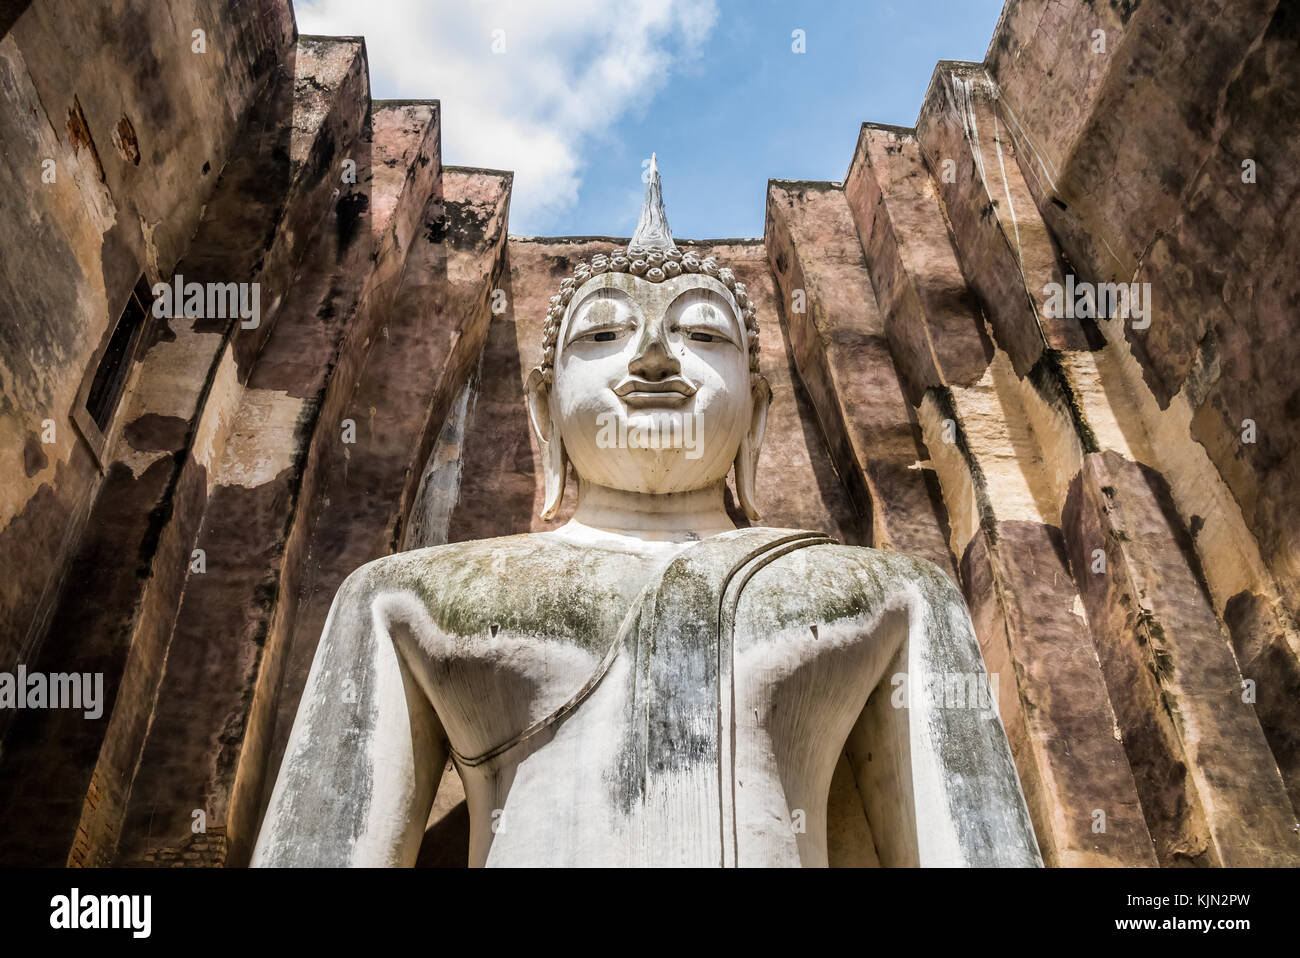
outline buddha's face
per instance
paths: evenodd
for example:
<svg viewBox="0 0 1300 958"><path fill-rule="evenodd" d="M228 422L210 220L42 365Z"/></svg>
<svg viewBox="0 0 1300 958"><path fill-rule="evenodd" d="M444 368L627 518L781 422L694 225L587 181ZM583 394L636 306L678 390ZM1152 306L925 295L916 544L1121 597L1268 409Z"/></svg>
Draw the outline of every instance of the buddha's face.
<svg viewBox="0 0 1300 958"><path fill-rule="evenodd" d="M760 442L768 387L750 373L748 333L726 286L709 276L687 273L654 284L627 273L605 273L585 283L573 297L560 325L553 364L553 381L542 408L534 399L534 423L541 437L546 425L537 421L541 414L559 434L565 453L582 479L618 490L653 494L676 493L703 488L723 481L745 446Z"/></svg>

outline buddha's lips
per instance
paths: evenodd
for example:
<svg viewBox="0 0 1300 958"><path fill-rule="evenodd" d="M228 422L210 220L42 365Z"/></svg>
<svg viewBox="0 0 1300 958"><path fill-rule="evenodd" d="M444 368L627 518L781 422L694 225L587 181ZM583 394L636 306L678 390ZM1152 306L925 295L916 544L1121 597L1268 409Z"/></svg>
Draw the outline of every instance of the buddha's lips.
<svg viewBox="0 0 1300 958"><path fill-rule="evenodd" d="M682 378L675 377L658 381L648 381L636 379L627 379L614 389L614 393L630 405L644 405L656 403L681 403L692 397L698 388Z"/></svg>

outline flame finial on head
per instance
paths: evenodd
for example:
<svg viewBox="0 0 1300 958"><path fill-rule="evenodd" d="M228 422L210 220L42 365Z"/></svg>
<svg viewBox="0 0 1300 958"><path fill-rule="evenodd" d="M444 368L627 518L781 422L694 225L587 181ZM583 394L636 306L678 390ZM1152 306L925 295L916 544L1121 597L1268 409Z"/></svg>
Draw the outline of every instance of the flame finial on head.
<svg viewBox="0 0 1300 958"><path fill-rule="evenodd" d="M630 245L647 247L670 248L674 245L663 202L661 181L657 166L657 155L652 153L644 202L636 230Z"/></svg>

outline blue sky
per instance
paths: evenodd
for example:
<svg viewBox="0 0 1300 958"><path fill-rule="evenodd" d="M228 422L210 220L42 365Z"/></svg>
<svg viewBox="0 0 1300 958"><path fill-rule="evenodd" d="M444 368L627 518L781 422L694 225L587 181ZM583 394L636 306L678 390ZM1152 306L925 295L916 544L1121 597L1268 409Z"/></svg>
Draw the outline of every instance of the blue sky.
<svg viewBox="0 0 1300 958"><path fill-rule="evenodd" d="M768 178L842 180L862 121L912 126L937 59L982 60L1004 0L823 0L801 4L766 0L295 0L300 32L366 36L374 98L434 98L442 100L444 163L515 170L510 230L521 235L629 235L634 228L644 188L640 173L652 150L658 153L668 216L675 235L682 238L761 237ZM792 52L792 30L805 32L806 53Z"/></svg>

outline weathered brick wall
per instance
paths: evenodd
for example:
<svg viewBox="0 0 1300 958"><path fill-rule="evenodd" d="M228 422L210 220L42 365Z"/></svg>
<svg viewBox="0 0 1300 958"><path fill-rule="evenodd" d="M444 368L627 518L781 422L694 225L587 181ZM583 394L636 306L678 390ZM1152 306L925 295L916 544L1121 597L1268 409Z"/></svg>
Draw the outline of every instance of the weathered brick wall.
<svg viewBox="0 0 1300 958"><path fill-rule="evenodd" d="M1160 4L1013 3L1005 11L985 64L939 63L914 130L865 126L843 188L855 217L881 312L891 321L893 356L920 418L988 667L1015 680L1000 686L1009 734L1046 860L1052 863L1294 864L1300 857L1295 828L1299 645L1287 603L1294 537L1274 517L1286 499L1259 493L1296 446L1277 422L1297 381L1268 345L1290 321L1285 309L1260 310L1260 294L1288 298L1296 261L1279 210L1295 196L1289 167L1264 184L1243 182L1241 161L1251 154L1275 158L1292 130L1277 120L1293 113L1295 18L1280 4L1175 11ZM1052 307L1052 283L1151 282L1147 316L1073 318ZM1274 445L1246 441L1235 412L1213 439L1206 419L1220 391L1270 427ZM1249 263L1239 255L1238 230L1253 223ZM1161 370L1182 364L1182 379L1162 379ZM768 206L790 191L774 182ZM970 339L972 316L987 346ZM1242 344L1232 363L1221 345ZM784 227L770 214L769 238Z"/></svg>
<svg viewBox="0 0 1300 958"><path fill-rule="evenodd" d="M30 659L47 629L91 503L105 480L69 417L83 379L142 272L152 283L169 276L188 247L203 209L236 142L250 105L278 65L292 59L294 20L289 0L259 0L231 9L197 0L40 1L8 5L0 41L0 138L5 146L5 188L0 190L0 247L0 365L0 551L4 568L0 581L0 669ZM147 486L167 483L136 468L133 475ZM204 53L194 52L193 30L204 30ZM127 489L112 494L143 499L154 493ZM49 419L54 425L53 442L43 424Z"/></svg>
<svg viewBox="0 0 1300 958"><path fill-rule="evenodd" d="M193 867L223 867L227 860L227 846L225 829L218 827L190 836L174 847L156 847L145 853L136 864L141 866L178 868Z"/></svg>

